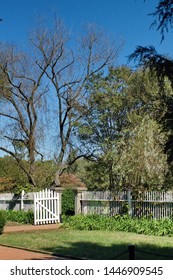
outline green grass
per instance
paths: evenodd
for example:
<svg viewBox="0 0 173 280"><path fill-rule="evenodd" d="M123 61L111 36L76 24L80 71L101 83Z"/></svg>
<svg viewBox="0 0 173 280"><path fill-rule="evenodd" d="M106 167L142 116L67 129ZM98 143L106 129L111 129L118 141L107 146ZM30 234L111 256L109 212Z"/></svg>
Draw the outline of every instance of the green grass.
<svg viewBox="0 0 173 280"><path fill-rule="evenodd" d="M0 236L0 243L32 249L41 250L58 254L70 255L75 257L91 259L117 259L116 256L127 250L129 244L134 244L137 250L139 250L151 253L149 254L136 252L136 259L163 259L167 260L169 259L173 260L173 237L163 237L140 235L133 233L101 231L86 231L59 229L57 230L33 232L13 233L4 234ZM128 252L117 258L118 259L128 259ZM165 255L169 258L163 256Z"/></svg>

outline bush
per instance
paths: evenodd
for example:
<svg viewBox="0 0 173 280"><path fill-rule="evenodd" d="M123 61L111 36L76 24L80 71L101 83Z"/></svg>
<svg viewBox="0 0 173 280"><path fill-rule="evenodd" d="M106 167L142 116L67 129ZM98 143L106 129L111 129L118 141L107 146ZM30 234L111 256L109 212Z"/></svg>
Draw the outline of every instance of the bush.
<svg viewBox="0 0 173 280"><path fill-rule="evenodd" d="M0 211L0 234L4 233L3 232L4 227L6 223L5 213L4 215L4 213Z"/></svg>
<svg viewBox="0 0 173 280"><path fill-rule="evenodd" d="M65 189L62 194L62 214L65 215L74 215L75 211L75 195L73 190L71 189Z"/></svg>
<svg viewBox="0 0 173 280"><path fill-rule="evenodd" d="M173 220L169 219L154 220L145 218L138 219L136 218L132 218L128 215L121 216L117 215L113 217L109 217L100 215L78 215L71 217L63 217L63 221L64 227L71 229L84 230L97 230L118 231L131 232L139 234L153 235L160 236L173 236Z"/></svg>
<svg viewBox="0 0 173 280"><path fill-rule="evenodd" d="M1 210L0 213L3 213L4 217L5 215L6 220L7 220L20 223L29 224L33 224L34 222L34 214L32 210L30 210L26 212L21 210L22 211L12 210Z"/></svg>
<svg viewBox="0 0 173 280"><path fill-rule="evenodd" d="M34 212L32 210L28 210L30 211L26 212L25 221L26 224L34 224Z"/></svg>

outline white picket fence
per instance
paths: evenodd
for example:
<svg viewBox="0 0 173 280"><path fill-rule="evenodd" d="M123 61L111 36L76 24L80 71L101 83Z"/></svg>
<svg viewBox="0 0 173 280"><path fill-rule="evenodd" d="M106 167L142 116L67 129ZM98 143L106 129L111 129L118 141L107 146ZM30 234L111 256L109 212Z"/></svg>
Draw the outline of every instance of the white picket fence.
<svg viewBox="0 0 173 280"><path fill-rule="evenodd" d="M145 216L150 216L155 219L169 218L172 217L173 219L173 191L166 192L152 191L145 192L138 196L138 198L134 198L134 197L130 191L112 192L107 191L103 192L95 191L97 192L83 191L81 197L81 213L86 214L98 214L114 216L114 215L122 213L126 209L131 215L139 218Z"/></svg>
<svg viewBox="0 0 173 280"><path fill-rule="evenodd" d="M60 222L59 203L59 193L56 192L52 190L46 189L34 194L34 223L35 225L44 224L55 223Z"/></svg>
<svg viewBox="0 0 173 280"><path fill-rule="evenodd" d="M144 192L136 199L130 191L113 192L105 191L106 192L100 191L88 191L78 190L75 199L75 214L81 213L84 214L97 214L115 216L113 215L120 214L128 208L129 214L136 217L150 216L156 219L167 218L173 218L173 191L164 192L154 191ZM60 222L61 210L61 198L62 190L56 191L46 189L37 193L26 193L22 192L21 196L17 197L13 194L0 194L0 209L3 210L9 209L26 211L30 209L34 210L34 225Z"/></svg>

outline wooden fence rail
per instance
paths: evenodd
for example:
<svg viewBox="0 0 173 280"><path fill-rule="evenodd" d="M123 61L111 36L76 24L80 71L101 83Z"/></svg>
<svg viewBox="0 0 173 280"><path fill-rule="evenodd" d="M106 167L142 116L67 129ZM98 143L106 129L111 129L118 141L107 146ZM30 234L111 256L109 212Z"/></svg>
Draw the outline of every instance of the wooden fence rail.
<svg viewBox="0 0 173 280"><path fill-rule="evenodd" d="M152 217L156 219L167 218L173 217L173 191L166 192L162 192L154 191L141 193L136 199L130 191L114 192L115 193L106 191L104 192L95 191L97 192L84 191L81 195L81 213L86 214L97 214L108 215L112 216L117 214L128 213L134 217L139 217L148 216Z"/></svg>

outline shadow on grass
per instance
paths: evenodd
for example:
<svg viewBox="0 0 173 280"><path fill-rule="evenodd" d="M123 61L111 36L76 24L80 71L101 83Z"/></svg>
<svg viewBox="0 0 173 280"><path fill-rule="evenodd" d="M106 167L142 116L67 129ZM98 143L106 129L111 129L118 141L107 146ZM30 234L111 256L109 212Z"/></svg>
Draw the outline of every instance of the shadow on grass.
<svg viewBox="0 0 173 280"><path fill-rule="evenodd" d="M87 242L69 242L65 244L68 246L66 247L61 246L45 248L43 246L42 250L52 252L55 256L57 255L61 256L65 255L71 257L71 259L75 258L80 259L103 260L129 260L128 244L115 245L108 247L100 245L95 243ZM148 244L144 244L146 245L135 246L135 259L138 260L173 260L173 248L169 247L165 247L161 248L154 245Z"/></svg>

